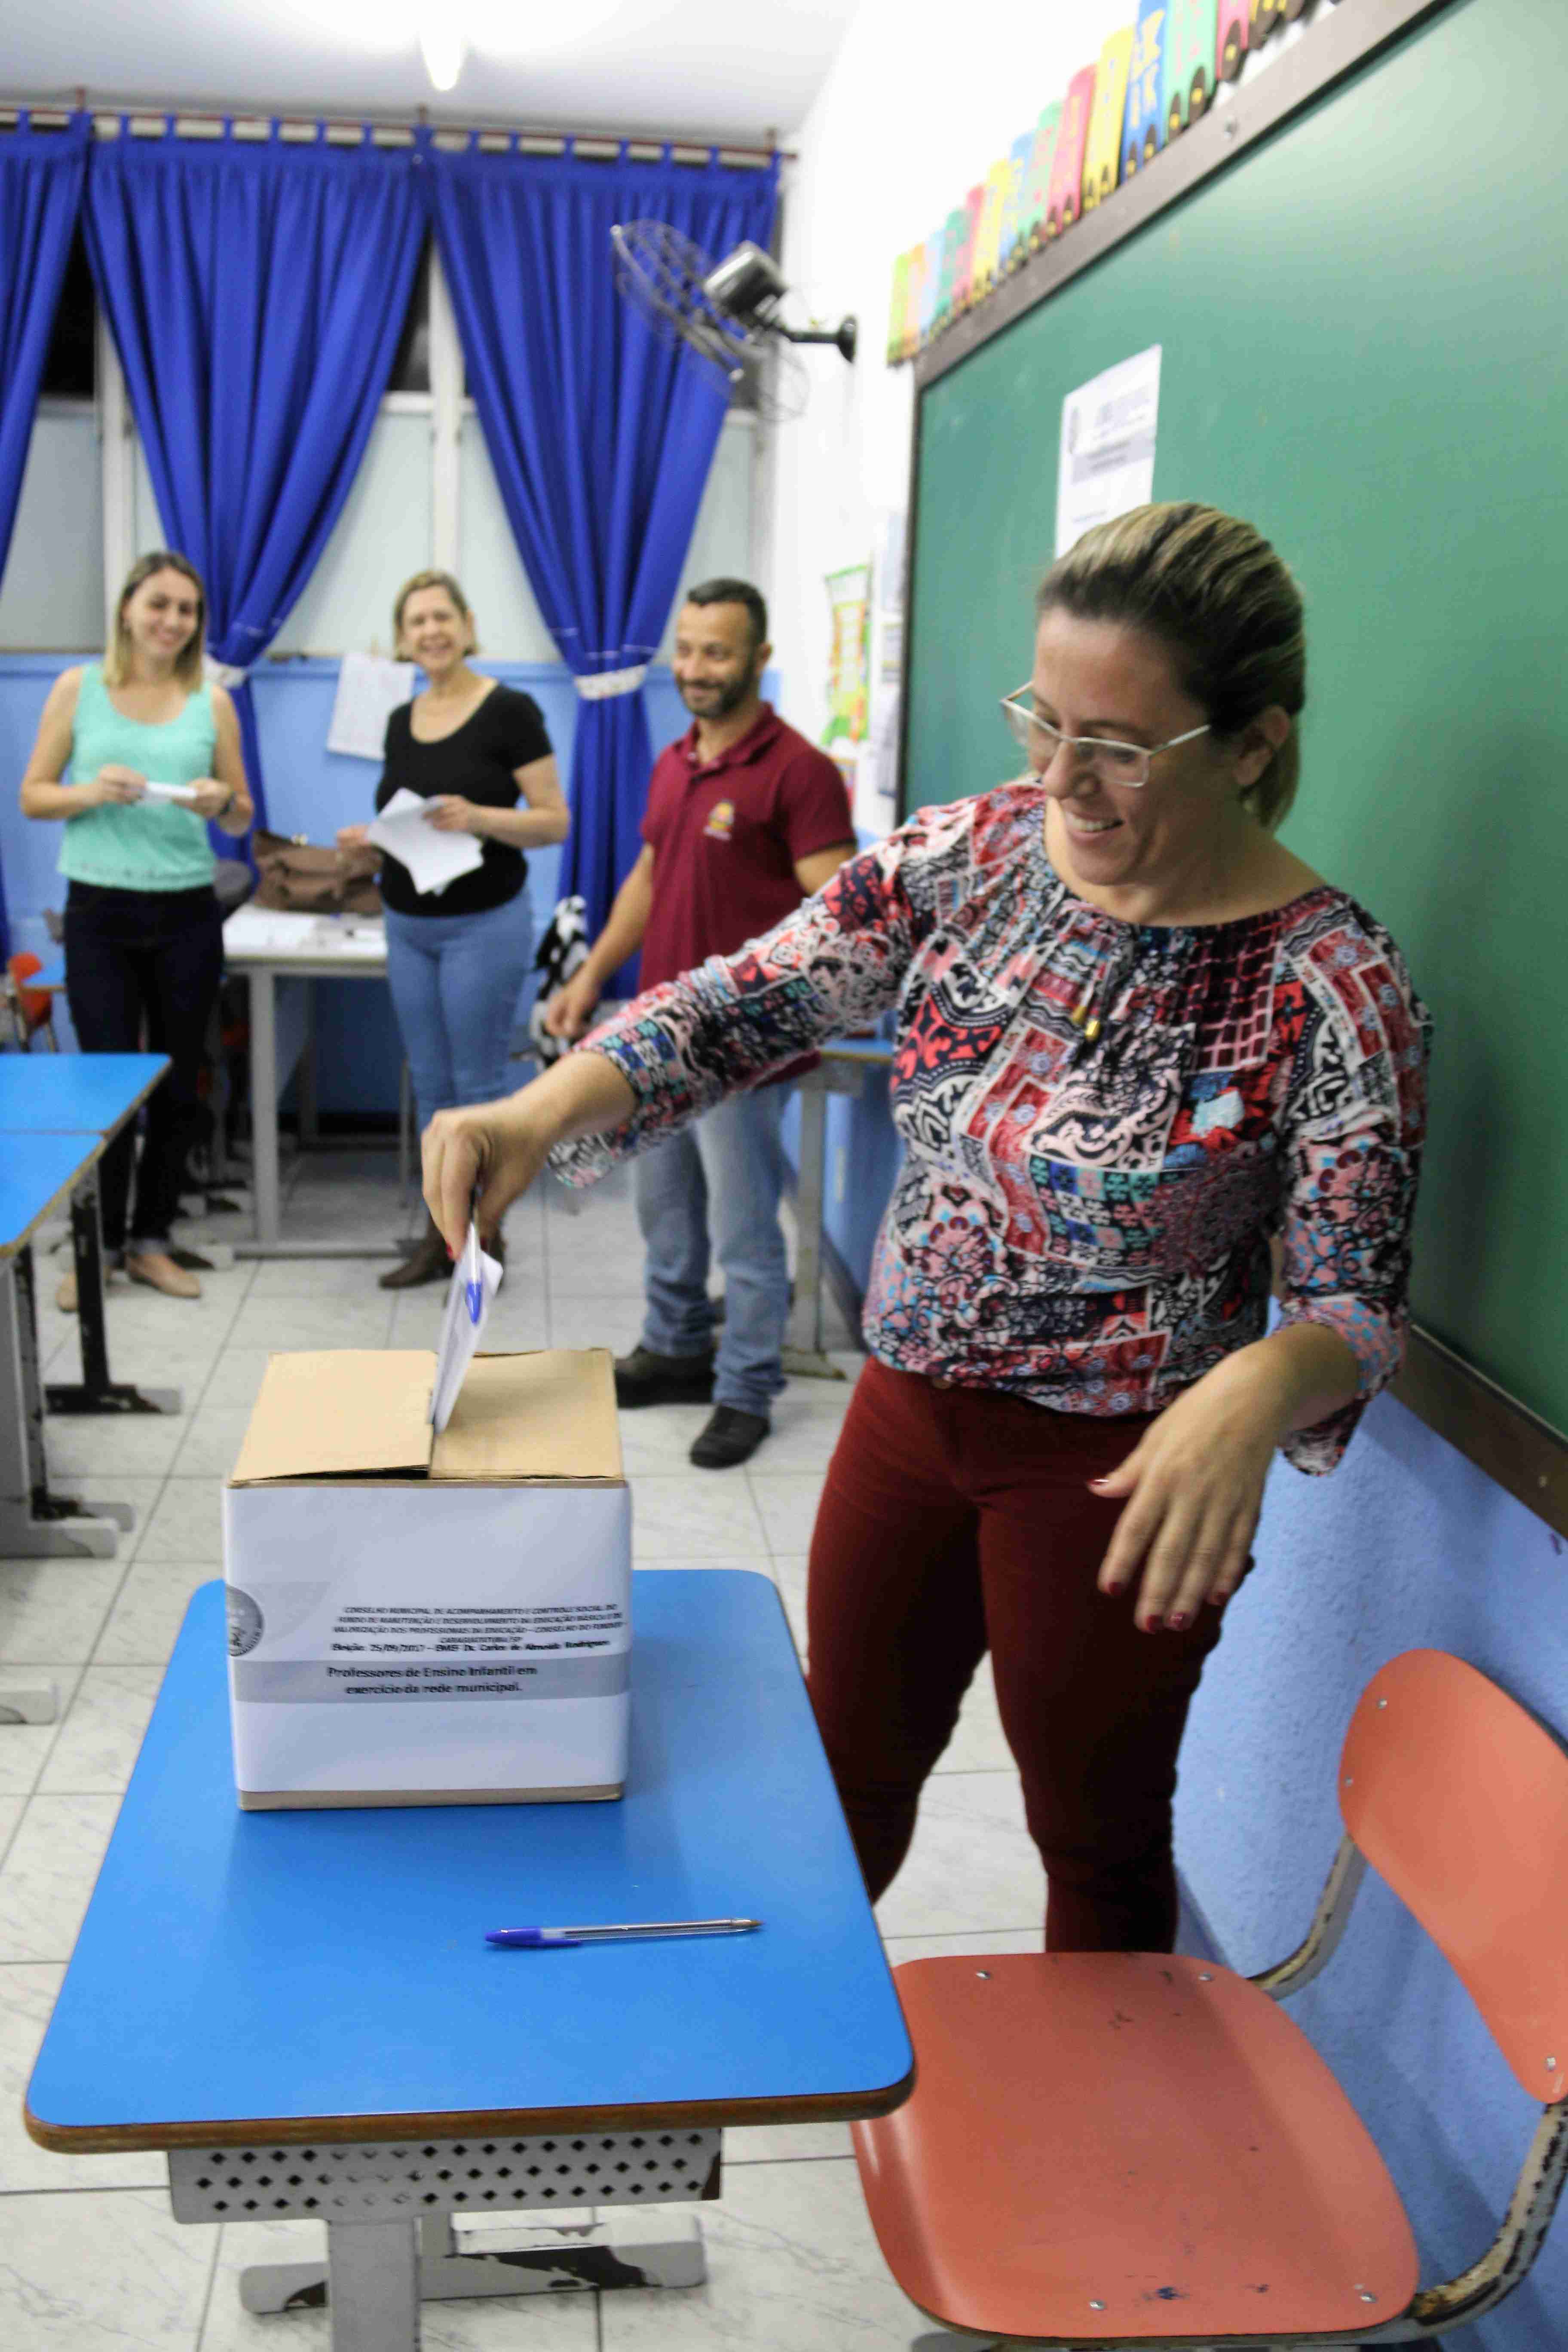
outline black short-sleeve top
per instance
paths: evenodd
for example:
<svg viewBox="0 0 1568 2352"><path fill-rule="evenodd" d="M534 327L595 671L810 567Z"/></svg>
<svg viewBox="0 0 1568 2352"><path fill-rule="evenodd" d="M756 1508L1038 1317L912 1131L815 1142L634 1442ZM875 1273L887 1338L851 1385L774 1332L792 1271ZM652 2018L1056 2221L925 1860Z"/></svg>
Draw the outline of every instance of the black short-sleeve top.
<svg viewBox="0 0 1568 2352"><path fill-rule="evenodd" d="M513 809L521 797L515 772L552 754L541 710L530 696L497 683L458 729L434 742L422 741L411 731L411 703L394 710L386 726L384 771L374 801L378 813L400 788L427 798L454 793L481 806ZM384 858L379 885L385 905L400 914L442 918L487 911L512 898L522 887L527 869L523 853L510 845L487 838L481 843L483 866L458 877L440 892L418 894L405 867L390 856Z"/></svg>

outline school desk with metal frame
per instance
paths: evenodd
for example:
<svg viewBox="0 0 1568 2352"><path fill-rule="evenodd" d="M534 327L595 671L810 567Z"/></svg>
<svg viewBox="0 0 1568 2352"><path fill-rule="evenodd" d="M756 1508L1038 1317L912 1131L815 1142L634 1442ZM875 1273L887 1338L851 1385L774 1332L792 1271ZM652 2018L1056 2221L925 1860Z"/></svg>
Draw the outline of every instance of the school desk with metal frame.
<svg viewBox="0 0 1568 2352"><path fill-rule="evenodd" d="M168 2150L174 2214L192 2222L310 2215L327 2221L327 2263L243 2275L242 2300L258 2311L331 2302L335 2352L412 2352L421 2295L520 2294L542 2287L699 2284L701 2243L649 2244L649 2210L718 2195L721 2126L879 2116L909 2095L912 2054L774 1586L749 1570L659 1570L633 1575L632 1742L626 1796L616 1802L252 1812L237 1806L230 1754L223 1586L205 1585L192 1601L31 2080L26 2116L33 2138L56 2151ZM500 1950L484 1940L495 1927L739 1916L761 1920L755 1933L557 1949ZM487 2255L453 2252L451 2215L514 2210L574 2224L546 2246ZM584 2228L595 2207L635 2221L637 2235Z"/></svg>
<svg viewBox="0 0 1568 2352"><path fill-rule="evenodd" d="M134 1524L129 1506L87 1505L50 1495L42 1427L45 1407L58 1414L180 1412L181 1392L113 1381L109 1370L97 1173L103 1150L136 1113L169 1066L163 1055L0 1055L0 1557L113 1556L120 1528ZM42 1384L37 1352L32 1235L69 1201L82 1366L81 1381Z"/></svg>
<svg viewBox="0 0 1568 2352"><path fill-rule="evenodd" d="M226 968L247 978L249 996L249 1075L255 1235L234 1244L237 1258L336 1257L398 1255L396 1243L379 1244L361 1234L343 1241L289 1240L282 1231L278 1106L280 1088L297 1072L300 1145L306 1149L316 1142L314 982L321 979L386 982L385 928L379 918L279 912L247 904L226 918L224 929ZM303 982L279 998L279 982ZM407 1153L400 1117L400 1155ZM406 1192L406 1169L400 1168L402 1192Z"/></svg>

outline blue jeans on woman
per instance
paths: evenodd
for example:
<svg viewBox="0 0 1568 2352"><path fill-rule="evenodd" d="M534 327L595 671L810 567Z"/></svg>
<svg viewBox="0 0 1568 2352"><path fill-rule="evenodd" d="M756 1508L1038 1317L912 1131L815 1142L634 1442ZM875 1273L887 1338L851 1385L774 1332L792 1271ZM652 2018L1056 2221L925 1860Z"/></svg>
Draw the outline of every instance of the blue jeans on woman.
<svg viewBox="0 0 1568 2352"><path fill-rule="evenodd" d="M704 1355L713 1345L714 1328L707 1285L710 1256L716 1256L724 1275L725 1314L715 1358L714 1402L768 1418L771 1400L785 1385L781 1358L789 1306L789 1276L779 1206L785 1167L779 1131L791 1088L778 1084L731 1097L634 1161L636 1205L646 1250L644 1347L663 1356Z"/></svg>
<svg viewBox="0 0 1568 2352"><path fill-rule="evenodd" d="M439 1110L493 1100L512 1090L508 1054L532 954L531 907L525 888L498 908L457 917L407 916L387 908L384 914L389 985L406 1059L410 1067L420 1129Z"/></svg>

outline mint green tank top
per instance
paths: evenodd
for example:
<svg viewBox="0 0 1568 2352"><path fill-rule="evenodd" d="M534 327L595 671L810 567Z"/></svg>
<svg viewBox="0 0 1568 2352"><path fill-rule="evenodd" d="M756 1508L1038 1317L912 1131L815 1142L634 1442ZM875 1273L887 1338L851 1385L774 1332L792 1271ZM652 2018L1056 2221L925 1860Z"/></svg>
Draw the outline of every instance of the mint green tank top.
<svg viewBox="0 0 1568 2352"><path fill-rule="evenodd" d="M58 871L70 879L103 887L148 891L182 891L212 885L216 863L204 821L178 803L149 800L92 808L66 822ZM108 763L130 766L153 782L188 784L211 774L216 750L216 729L210 688L205 681L190 695L177 719L154 725L128 719L115 709L98 663L82 671L74 726L68 783L88 782Z"/></svg>

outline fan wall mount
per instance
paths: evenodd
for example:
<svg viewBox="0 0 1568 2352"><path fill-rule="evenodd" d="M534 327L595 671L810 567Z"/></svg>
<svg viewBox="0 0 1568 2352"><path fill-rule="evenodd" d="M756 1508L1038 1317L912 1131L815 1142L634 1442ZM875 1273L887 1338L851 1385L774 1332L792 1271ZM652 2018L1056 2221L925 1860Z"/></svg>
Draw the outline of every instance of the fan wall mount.
<svg viewBox="0 0 1568 2352"><path fill-rule="evenodd" d="M847 317L836 328L792 328L779 313L789 289L772 258L753 242L743 242L716 263L703 250L665 223L644 219L611 228L617 289L666 341L679 346L724 386L733 404L752 408L770 422L798 417L809 400L810 378L794 346L830 344L852 363L857 347L857 320Z"/></svg>

